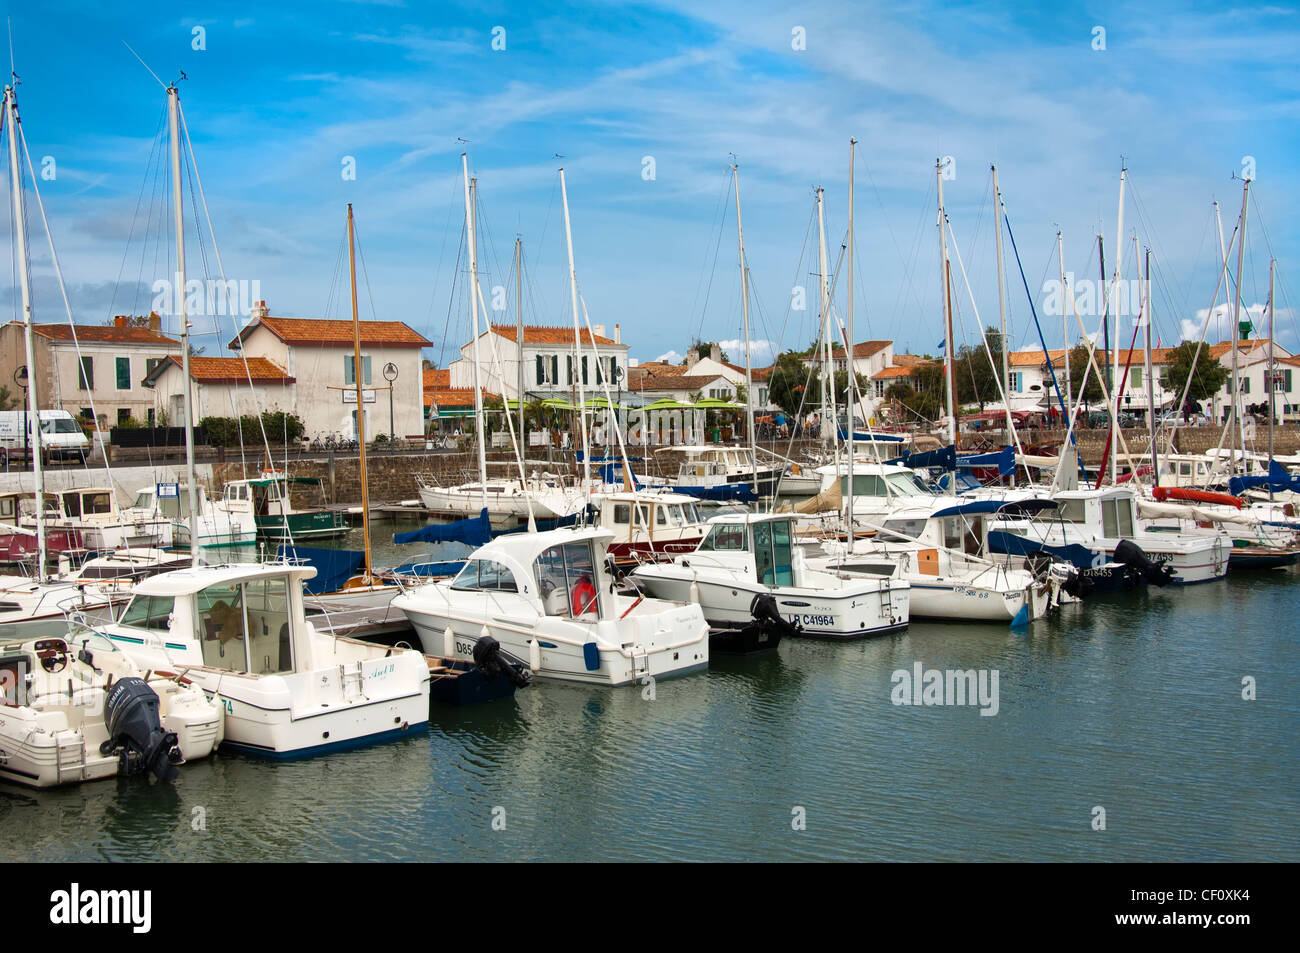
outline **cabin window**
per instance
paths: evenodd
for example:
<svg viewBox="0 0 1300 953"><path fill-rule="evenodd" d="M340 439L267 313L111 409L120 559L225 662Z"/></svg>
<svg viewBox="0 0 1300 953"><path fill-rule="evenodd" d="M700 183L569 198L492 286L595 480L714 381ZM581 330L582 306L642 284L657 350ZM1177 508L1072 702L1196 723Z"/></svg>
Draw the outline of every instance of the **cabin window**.
<svg viewBox="0 0 1300 953"><path fill-rule="evenodd" d="M655 508L655 523L659 526L665 526L668 524L668 520L666 512L667 507L661 505L656 507Z"/></svg>
<svg viewBox="0 0 1300 953"><path fill-rule="evenodd" d="M886 478L890 488L895 494L904 495L933 495L931 491L919 477L910 473L892 473Z"/></svg>
<svg viewBox="0 0 1300 953"><path fill-rule="evenodd" d="M889 492L884 480L880 476L873 474L853 474L853 496L860 496L881 497L888 496ZM846 474L840 478L841 493L848 496L848 478Z"/></svg>
<svg viewBox="0 0 1300 953"><path fill-rule="evenodd" d="M246 652L245 621L243 609L243 593L238 584L209 586L197 594L197 624L204 665L214 668L240 672L248 671Z"/></svg>
<svg viewBox="0 0 1300 953"><path fill-rule="evenodd" d="M890 532L882 534L884 542L897 541L899 536L915 539L920 537L926 526L926 519L902 519L885 521L882 528Z"/></svg>
<svg viewBox="0 0 1300 953"><path fill-rule="evenodd" d="M543 552L535 561L534 569L546 615L579 618L594 618L598 612L598 581L590 542L574 542L551 547Z"/></svg>
<svg viewBox="0 0 1300 953"><path fill-rule="evenodd" d="M1131 501L1127 499L1115 498L1102 501L1103 535L1114 538L1127 538L1133 536L1133 521Z"/></svg>
<svg viewBox="0 0 1300 953"><path fill-rule="evenodd" d="M1192 464L1189 462L1180 462L1178 466L1179 474L1183 476L1191 476L1192 470Z"/></svg>
<svg viewBox="0 0 1300 953"><path fill-rule="evenodd" d="M63 503L64 515L70 518L79 518L81 514L81 506L79 494L74 493L64 494Z"/></svg>
<svg viewBox="0 0 1300 953"><path fill-rule="evenodd" d="M81 503L82 515L107 514L112 512L112 503L109 492L83 494Z"/></svg>
<svg viewBox="0 0 1300 953"><path fill-rule="evenodd" d="M1084 500L1076 499L1058 500L1058 512L1062 520L1066 522L1081 523L1086 522L1086 508Z"/></svg>
<svg viewBox="0 0 1300 953"><path fill-rule="evenodd" d="M615 504L613 508L613 520L616 525L625 525L630 523L630 504Z"/></svg>
<svg viewBox="0 0 1300 953"><path fill-rule="evenodd" d="M480 559L468 561L453 583L452 588L458 590L484 590L517 592L518 588L512 572L502 564L491 560Z"/></svg>
<svg viewBox="0 0 1300 953"><path fill-rule="evenodd" d="M281 576L249 580L243 587L247 625L250 671L256 674L270 674L294 671L292 645L290 630L288 578Z"/></svg>
<svg viewBox="0 0 1300 953"><path fill-rule="evenodd" d="M153 491L141 491L136 497L132 505L132 508L153 510Z"/></svg>
<svg viewBox="0 0 1300 953"><path fill-rule="evenodd" d="M132 599L120 621L122 625L165 632L170 626L170 617L174 608L174 598L170 596L137 595Z"/></svg>
<svg viewBox="0 0 1300 953"><path fill-rule="evenodd" d="M746 551L744 524L723 523L713 526L699 547L700 551Z"/></svg>

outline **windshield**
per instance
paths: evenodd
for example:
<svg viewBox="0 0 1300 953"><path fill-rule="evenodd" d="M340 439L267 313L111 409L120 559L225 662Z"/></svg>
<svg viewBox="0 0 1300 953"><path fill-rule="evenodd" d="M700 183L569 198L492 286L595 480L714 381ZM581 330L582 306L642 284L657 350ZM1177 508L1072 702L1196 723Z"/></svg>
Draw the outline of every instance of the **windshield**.
<svg viewBox="0 0 1300 953"><path fill-rule="evenodd" d="M932 492L918 476L910 473L896 473L888 474L886 478L893 492L900 495L932 495Z"/></svg>
<svg viewBox="0 0 1300 953"><path fill-rule="evenodd" d="M41 421L41 432L46 434L65 433L80 433L80 429L74 420L69 418L58 418L53 420L47 419Z"/></svg>

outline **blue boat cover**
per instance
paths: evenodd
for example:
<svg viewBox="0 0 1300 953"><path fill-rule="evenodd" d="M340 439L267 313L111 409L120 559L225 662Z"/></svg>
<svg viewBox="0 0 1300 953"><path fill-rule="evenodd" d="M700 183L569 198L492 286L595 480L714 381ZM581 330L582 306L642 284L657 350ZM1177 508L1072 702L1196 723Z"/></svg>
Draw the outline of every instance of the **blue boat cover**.
<svg viewBox="0 0 1300 953"><path fill-rule="evenodd" d="M950 445L933 451L923 452L908 452L885 462L893 464L899 464L913 468L935 468L950 471L959 467L964 468L987 467L997 465L999 476L1011 476L1015 470L1014 448L1008 446L999 451L988 453L957 455L954 447Z"/></svg>
<svg viewBox="0 0 1300 953"><path fill-rule="evenodd" d="M988 453L962 455L957 458L957 466L965 468L984 467L997 465L999 476L1012 476L1015 471L1015 462L1014 451L1012 447L1008 446L999 451Z"/></svg>
<svg viewBox="0 0 1300 953"><path fill-rule="evenodd" d="M393 543L400 544L418 542L462 542L472 546L481 546L490 541L492 534L488 511L484 507L478 517L462 519L451 523L430 525L409 532L393 534Z"/></svg>
<svg viewBox="0 0 1300 953"><path fill-rule="evenodd" d="M735 483L733 484L723 484L707 487L684 485L675 485L668 487L672 492L692 496L698 499L720 502L729 502L734 501L748 503L756 501L757 497L749 483Z"/></svg>
<svg viewBox="0 0 1300 953"><path fill-rule="evenodd" d="M450 561L422 562L409 562L394 568L392 572L403 575L411 575L438 578L444 578L453 576L459 573L465 564L465 560L452 560Z"/></svg>
<svg viewBox="0 0 1300 953"><path fill-rule="evenodd" d="M304 588L307 593L313 595L337 591L358 571L364 561L364 552L351 550L316 548L282 544L278 548L280 558L311 565L317 568L317 576L304 582Z"/></svg>
<svg viewBox="0 0 1300 953"><path fill-rule="evenodd" d="M946 446L934 451L922 452L906 452L901 455L885 462L892 464L898 464L913 468L938 468L947 471L955 469L956 465L956 455L954 446Z"/></svg>
<svg viewBox="0 0 1300 953"><path fill-rule="evenodd" d="M1102 555L1079 544L1070 544L1063 546L1051 546L1015 534L1002 531L992 531L987 534L987 544L991 552L1021 556L1025 556L1041 552L1068 562L1079 569L1089 569L1097 565L1097 558ZM1103 563L1106 557L1102 556Z"/></svg>
<svg viewBox="0 0 1300 953"><path fill-rule="evenodd" d="M1300 492L1300 477L1293 476L1280 464L1275 460L1270 460L1269 476L1247 477L1232 477L1229 482L1229 492L1233 495L1241 495L1245 490L1256 488L1268 489L1274 492L1284 492L1289 490L1293 492Z"/></svg>

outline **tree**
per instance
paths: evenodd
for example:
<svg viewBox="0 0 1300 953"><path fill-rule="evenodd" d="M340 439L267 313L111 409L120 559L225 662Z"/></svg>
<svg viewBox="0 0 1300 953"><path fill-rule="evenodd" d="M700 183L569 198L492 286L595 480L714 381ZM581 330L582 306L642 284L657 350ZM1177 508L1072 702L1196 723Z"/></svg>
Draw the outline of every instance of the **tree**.
<svg viewBox="0 0 1300 953"><path fill-rule="evenodd" d="M1184 341L1176 347L1169 350L1169 361L1160 378L1161 386L1166 393L1172 393L1180 396L1190 377L1192 382L1187 395L1190 400L1200 401L1211 399L1225 384L1229 375L1229 369L1216 359L1210 356L1208 348L1202 347L1193 367L1193 362L1197 349L1197 342Z"/></svg>
<svg viewBox="0 0 1300 953"><path fill-rule="evenodd" d="M774 364L768 380L769 400L788 414L797 415L803 406L805 390L812 378L797 353L787 352L778 356Z"/></svg>
<svg viewBox="0 0 1300 953"><path fill-rule="evenodd" d="M1070 378L1070 385L1073 392L1069 402L1071 406L1080 399L1079 388L1087 375L1087 382L1082 394L1082 401L1086 406L1103 400L1102 384L1095 372L1091 372L1088 357L1088 349L1086 345L1080 344L1071 349L1069 356ZM1103 351L1097 350L1094 355L1097 364L1103 374L1105 373L1105 360ZM1064 375L1057 369L1058 382L1063 390L1065 386Z"/></svg>
<svg viewBox="0 0 1300 953"><path fill-rule="evenodd" d="M848 403L848 386L849 382L848 370L834 372L834 394L837 405L844 406ZM865 375L857 373L856 393L860 396L868 396L870 392L869 387L869 382Z"/></svg>
<svg viewBox="0 0 1300 953"><path fill-rule="evenodd" d="M21 399L17 396L11 393L7 385L0 385L0 411L5 411L17 409L21 403Z"/></svg>
<svg viewBox="0 0 1300 953"><path fill-rule="evenodd" d="M886 397L902 407L904 420L933 421L944 415L944 367L937 363L914 365L906 381L892 385L886 392Z"/></svg>
<svg viewBox="0 0 1300 953"><path fill-rule="evenodd" d="M697 339L691 347L695 352L698 358L702 360L711 357L712 348L719 342L705 342ZM720 360L723 362L729 362L729 357L726 352L720 350Z"/></svg>

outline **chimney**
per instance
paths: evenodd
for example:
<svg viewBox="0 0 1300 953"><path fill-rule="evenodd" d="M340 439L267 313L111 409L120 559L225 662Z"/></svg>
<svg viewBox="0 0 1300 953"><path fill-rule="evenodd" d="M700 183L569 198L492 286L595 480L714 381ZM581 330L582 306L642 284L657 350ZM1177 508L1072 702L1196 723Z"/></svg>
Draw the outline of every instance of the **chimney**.
<svg viewBox="0 0 1300 953"><path fill-rule="evenodd" d="M695 365L700 359L698 351L695 347L691 347L688 351L687 358L687 362L686 366L689 368L694 367Z"/></svg>
<svg viewBox="0 0 1300 953"><path fill-rule="evenodd" d="M121 328L127 327L128 321L127 316L123 315L114 316L114 327Z"/></svg>
<svg viewBox="0 0 1300 953"><path fill-rule="evenodd" d="M614 341L621 344L621 325L616 323L614 331Z"/></svg>
<svg viewBox="0 0 1300 953"><path fill-rule="evenodd" d="M592 325L592 332L596 335L602 337L606 337L606 326L603 324Z"/></svg>
<svg viewBox="0 0 1300 953"><path fill-rule="evenodd" d="M710 349L710 359L716 363L721 363L721 352L720 345L713 343Z"/></svg>
<svg viewBox="0 0 1300 953"><path fill-rule="evenodd" d="M148 317L148 325L149 329L156 332L161 330L161 318L156 311L152 311Z"/></svg>
<svg viewBox="0 0 1300 953"><path fill-rule="evenodd" d="M269 312L266 305L266 301L264 299L256 302L250 310L250 315L253 320L259 320L269 316Z"/></svg>

